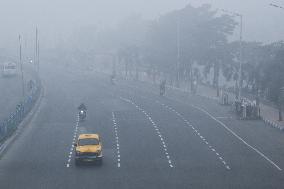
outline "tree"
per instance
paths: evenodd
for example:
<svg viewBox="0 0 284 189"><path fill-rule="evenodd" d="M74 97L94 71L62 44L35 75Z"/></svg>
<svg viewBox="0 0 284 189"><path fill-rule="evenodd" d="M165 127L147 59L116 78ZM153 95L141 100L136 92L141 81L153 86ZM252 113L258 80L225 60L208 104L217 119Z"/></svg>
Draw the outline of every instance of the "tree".
<svg viewBox="0 0 284 189"><path fill-rule="evenodd" d="M226 61L228 56L223 52L227 43L227 36L232 33L236 24L232 17L227 15L217 16L216 11L212 10L210 5L204 5L198 8L195 8L188 4L185 8L171 12L161 16L157 21L153 22L149 36L147 45L148 52L147 56L149 60L154 60L159 70L166 73L172 77L176 74L180 75L180 78L184 79L189 77L192 84L193 79L193 63L197 62L197 63L214 69L215 75L215 84L218 84L219 71L221 68L220 63ZM177 82L179 82L177 77Z"/></svg>

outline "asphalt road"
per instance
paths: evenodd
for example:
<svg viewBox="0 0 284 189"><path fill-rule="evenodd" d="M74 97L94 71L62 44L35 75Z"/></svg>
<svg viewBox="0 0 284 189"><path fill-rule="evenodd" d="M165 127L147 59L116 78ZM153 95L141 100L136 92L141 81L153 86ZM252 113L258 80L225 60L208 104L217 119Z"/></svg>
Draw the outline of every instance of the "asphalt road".
<svg viewBox="0 0 284 189"><path fill-rule="evenodd" d="M166 97L159 97L156 87L145 83L125 81L118 81L115 85L111 85L108 76L99 73L65 72L58 68L51 71L44 69L45 93L39 109L34 118L17 139L1 157L0 162L0 189L25 188L29 189L50 188L68 189L75 188L127 188L131 189L148 188L247 188L283 188L284 184L284 149L283 133L266 126L260 121L242 121L235 118L228 107L222 107L212 100L186 94L168 89ZM103 165L88 165L76 167L74 163L73 137L81 133L99 133L102 139L104 156ZM76 132L77 114L77 106L84 101L88 108L87 120L79 124Z"/></svg>

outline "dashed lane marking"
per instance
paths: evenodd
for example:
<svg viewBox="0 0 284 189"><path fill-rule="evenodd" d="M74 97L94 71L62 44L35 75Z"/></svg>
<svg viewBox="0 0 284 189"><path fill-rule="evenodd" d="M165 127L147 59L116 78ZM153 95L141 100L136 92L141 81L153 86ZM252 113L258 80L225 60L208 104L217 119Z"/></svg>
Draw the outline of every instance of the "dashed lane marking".
<svg viewBox="0 0 284 189"><path fill-rule="evenodd" d="M167 146L165 140L163 136L159 130L158 126L157 125L153 120L151 116L142 108L138 105L132 101L131 100L120 97L120 99L131 104L144 114L147 119L148 119L150 123L151 122L153 127L156 132L156 135L160 138L161 142L162 149L164 150L165 156L169 165L169 167L173 168L174 167L170 156L168 152Z"/></svg>
<svg viewBox="0 0 284 189"><path fill-rule="evenodd" d="M194 105L190 105L193 107L203 112L209 116L210 117L217 122L227 130L238 139L243 143L249 148L256 152L258 154L266 160L271 164L277 169L280 171L282 171L282 168L281 168L274 162L260 151L255 147L254 147L246 142L246 141L225 125L225 124L216 118L208 112L205 110L201 108ZM155 102L156 102L171 110L171 108L164 104L156 100ZM179 102L181 102L180 100Z"/></svg>
<svg viewBox="0 0 284 189"><path fill-rule="evenodd" d="M209 146L209 142L207 142L206 138L196 129L192 126L188 120L181 114L171 107L167 106L163 104L158 101L155 102L161 105L167 109L168 110L174 113L183 120L186 125L193 130L200 139L208 146L209 150L210 150L215 153L215 156L216 154L218 160L221 161L221 162L227 170L230 170L231 169L229 165L224 161L223 162L223 158L218 154L220 153L217 153L215 148L213 148L210 144Z"/></svg>
<svg viewBox="0 0 284 189"><path fill-rule="evenodd" d="M199 110L209 116L209 117L217 122L228 131L239 140L248 147L254 151L266 160L280 171L282 171L282 169L274 162L260 151L256 148L249 144L242 138L233 131L222 122L216 118L215 117L205 110L199 107L193 105L191 106Z"/></svg>
<svg viewBox="0 0 284 189"><path fill-rule="evenodd" d="M78 130L79 122L79 113L77 116L76 124L74 130L72 144L69 152L67 161L66 166L68 168L71 166L70 161L71 163L72 156L74 149L74 143L76 139Z"/></svg>
<svg viewBox="0 0 284 189"><path fill-rule="evenodd" d="M120 149L119 138L118 133L118 129L116 121L115 113L113 112L112 111L112 116L113 126L115 134L117 154L116 153L117 159L117 167L120 168L121 166L121 160Z"/></svg>

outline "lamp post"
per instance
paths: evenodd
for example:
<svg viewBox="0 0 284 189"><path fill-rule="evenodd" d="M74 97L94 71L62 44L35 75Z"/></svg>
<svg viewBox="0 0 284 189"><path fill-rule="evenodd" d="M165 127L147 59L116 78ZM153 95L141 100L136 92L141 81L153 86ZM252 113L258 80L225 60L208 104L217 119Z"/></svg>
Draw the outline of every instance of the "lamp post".
<svg viewBox="0 0 284 189"><path fill-rule="evenodd" d="M22 93L23 97L25 96L25 92L24 79L23 69L22 54L22 44L21 35L19 35L19 61L21 73L22 87Z"/></svg>
<svg viewBox="0 0 284 189"><path fill-rule="evenodd" d="M278 98L279 103L278 101L279 105L278 104L279 108L278 106L279 115L279 119L277 120L282 121L283 121L282 113L282 109L284 98L284 87L283 87L279 89L280 93L279 91L279 98L278 96L279 100ZM280 6L276 4L270 3L269 5L276 8L284 10L284 7Z"/></svg>
<svg viewBox="0 0 284 189"><path fill-rule="evenodd" d="M176 80L177 84L176 82L177 87L179 87L180 77L179 73L180 61L180 53L181 55L180 50L181 52L180 43L180 12L177 16L177 56L176 71Z"/></svg>
<svg viewBox="0 0 284 189"><path fill-rule="evenodd" d="M226 13L228 13L234 16L236 16L240 18L240 34L239 43L240 47L239 64L239 82L237 98L238 96L239 100L242 94L241 92L242 86L242 72L243 56L243 44L242 46L243 38L243 15L239 13L230 11L223 9L219 9L222 11Z"/></svg>

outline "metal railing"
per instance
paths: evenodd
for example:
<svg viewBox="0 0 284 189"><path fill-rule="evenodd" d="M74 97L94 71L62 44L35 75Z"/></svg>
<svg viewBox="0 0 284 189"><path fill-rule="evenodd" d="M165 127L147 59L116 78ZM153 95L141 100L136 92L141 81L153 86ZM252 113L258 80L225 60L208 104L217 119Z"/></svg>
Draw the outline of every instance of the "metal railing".
<svg viewBox="0 0 284 189"><path fill-rule="evenodd" d="M41 89L41 83L39 79L36 79L36 80L31 87L30 85L30 91L23 101L20 102L16 107L15 111L11 113L9 117L3 121L1 122L0 120L0 143L2 142L10 136L12 135L19 125L30 111L31 111L40 95Z"/></svg>

